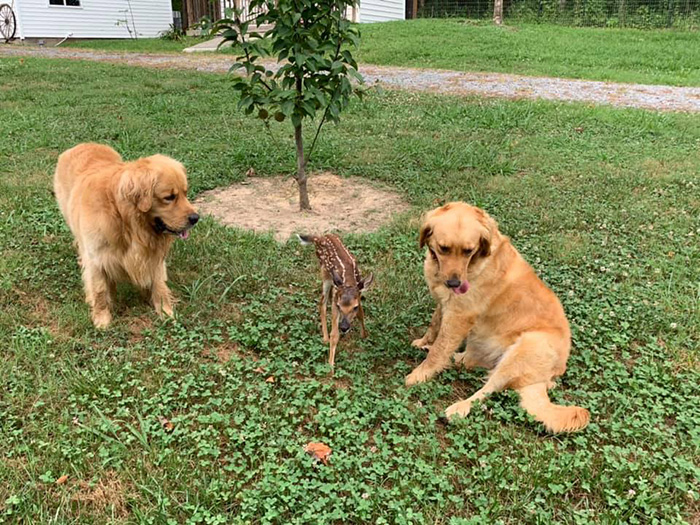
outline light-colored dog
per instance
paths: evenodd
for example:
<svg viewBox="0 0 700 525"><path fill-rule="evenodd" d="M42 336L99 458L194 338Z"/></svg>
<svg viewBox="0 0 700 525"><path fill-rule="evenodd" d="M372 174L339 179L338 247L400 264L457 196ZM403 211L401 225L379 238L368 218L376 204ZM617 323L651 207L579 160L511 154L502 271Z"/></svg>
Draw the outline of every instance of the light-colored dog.
<svg viewBox="0 0 700 525"><path fill-rule="evenodd" d="M111 303L117 281L129 281L148 293L156 312L172 315L173 310L171 293L166 283L167 278L165 258L175 237L187 238L191 227L200 219L187 197L187 182L185 169L179 162L162 155L155 155L130 162L123 162L119 154L108 146L96 144L81 144L59 155L54 180L54 192L61 211L74 237L79 256L87 302L90 307L92 320L96 327L105 328L111 321Z"/></svg>
<svg viewBox="0 0 700 525"><path fill-rule="evenodd" d="M522 407L550 431L557 432L581 430L588 424L590 415L586 409L574 406L559 406L550 402L547 391L554 385L553 379L565 372L571 345L569 326L563 309L557 297L539 278L506 237L498 231L497 223L483 210L461 202L453 202L427 213L420 231L420 246L427 246L424 274L431 293L437 304L430 326L423 338L413 341L414 346L428 349L427 358L406 377L406 384L411 385L425 381L450 365L453 354L455 363L466 368L481 367L491 370L485 385L470 397L454 404L446 410L447 417L467 416L474 401L484 399L488 394L510 388L519 392ZM466 341L465 352L454 354L460 345Z"/></svg>

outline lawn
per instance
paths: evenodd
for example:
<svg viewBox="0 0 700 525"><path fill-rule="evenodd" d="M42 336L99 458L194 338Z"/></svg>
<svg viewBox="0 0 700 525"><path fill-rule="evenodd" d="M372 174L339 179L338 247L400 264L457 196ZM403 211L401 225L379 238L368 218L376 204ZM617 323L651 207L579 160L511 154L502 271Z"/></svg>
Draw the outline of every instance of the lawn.
<svg viewBox="0 0 700 525"><path fill-rule="evenodd" d="M128 158L162 152L182 160L189 169L191 194L240 180L251 166L261 177L294 171L290 129L274 125L272 139L258 120L241 115L225 76L29 58L0 60L0 252L0 523L513 523L676 523L696 521L700 512L700 306L700 201L698 197L700 122L696 116L538 102L467 99L397 92L372 94L362 103L353 104L340 125L327 128L312 168L363 177L395 188L413 207L375 234L346 236L363 269L374 272L376 284L365 300L370 338L361 341L355 333L340 343L335 377L330 377L317 325L317 267L310 249L202 220L188 241L176 243L169 262L170 282L179 299L176 321L159 321L130 286L120 287L114 326L101 333L91 327L71 239L49 191L57 154L80 141L108 142ZM572 324L574 346L568 369L551 396L559 403L586 406L593 416L589 429L574 435L549 436L522 412L513 393L496 394L455 425L439 419L445 407L480 387L484 372L447 371L428 384L406 389L402 379L423 357L409 342L427 325L432 306L422 279L422 253L416 243L419 213L449 199L466 199L487 209L562 301ZM334 449L329 465L315 464L301 447L318 440Z"/></svg>
<svg viewBox="0 0 700 525"><path fill-rule="evenodd" d="M98 49L107 51L124 52L167 53L178 53L188 47L207 41L209 38L195 37L185 37L180 40L172 40L160 38L124 39L70 40L63 44L64 47L87 49Z"/></svg>
<svg viewBox="0 0 700 525"><path fill-rule="evenodd" d="M489 23L476 23L460 20L419 19L408 22L396 22L363 25L360 61L368 63L475 71L488 71L543 76L639 83L700 86L700 35L696 32L653 30L578 28L541 24L520 24L498 27Z"/></svg>
<svg viewBox="0 0 700 525"><path fill-rule="evenodd" d="M497 27L492 24L451 19L420 19L408 21L361 25L362 42L358 57L361 63L473 71L496 72L634 83L700 86L700 49L698 33L663 30L576 28L543 24L517 24ZM111 40L71 42L70 46L114 50L160 52L180 51L194 42L182 43L153 39L115 41Z"/></svg>

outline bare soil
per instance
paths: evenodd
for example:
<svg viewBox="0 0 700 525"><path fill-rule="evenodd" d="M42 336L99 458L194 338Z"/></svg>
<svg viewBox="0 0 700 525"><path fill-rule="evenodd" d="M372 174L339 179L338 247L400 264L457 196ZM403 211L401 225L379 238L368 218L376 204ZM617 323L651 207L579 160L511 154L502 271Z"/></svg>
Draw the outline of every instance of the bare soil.
<svg viewBox="0 0 700 525"><path fill-rule="evenodd" d="M397 214L410 208L397 194L356 178L342 178L329 172L309 176L308 186L312 212L299 212L297 183L288 176L269 178L250 178L245 182L203 193L195 202L200 214L212 216L224 224L259 232L273 232L275 239L282 243L296 233L319 234L331 232L346 233L358 233L375 231Z"/></svg>

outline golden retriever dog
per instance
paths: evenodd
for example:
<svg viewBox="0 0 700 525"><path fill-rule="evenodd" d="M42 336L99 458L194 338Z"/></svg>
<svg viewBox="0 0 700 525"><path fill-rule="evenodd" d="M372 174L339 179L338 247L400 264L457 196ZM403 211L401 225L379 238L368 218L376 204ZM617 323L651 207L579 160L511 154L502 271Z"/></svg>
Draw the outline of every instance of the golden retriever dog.
<svg viewBox="0 0 700 525"><path fill-rule="evenodd" d="M583 429L589 422L589 411L575 406L559 406L550 402L547 391L554 386L553 379L564 373L571 346L570 328L562 306L555 294L543 283L507 238L499 232L497 224L485 211L462 202L451 202L426 214L420 232L419 241L421 247L427 246L424 268L424 275L431 293L437 304L431 323L424 337L413 341L412 345L429 350L426 359L406 377L406 385L412 385L426 381L450 365L453 354L455 365L467 368L482 367L491 370L486 384L467 399L455 403L446 410L446 417L467 416L474 401L483 400L488 394L511 388L519 393L522 407L551 432L563 432ZM455 354L464 341L466 345L463 352Z"/></svg>
<svg viewBox="0 0 700 525"><path fill-rule="evenodd" d="M54 192L61 211L74 237L79 256L86 297L94 325L99 328L107 327L111 321L111 305L117 281L130 281L150 295L150 301L158 314L173 315L173 300L167 284L165 258L175 237L186 239L199 217L187 198L187 182L185 169L181 163L162 155L156 155L125 163L118 153L108 146L89 143L79 145L66 151L59 156L54 179Z"/></svg>

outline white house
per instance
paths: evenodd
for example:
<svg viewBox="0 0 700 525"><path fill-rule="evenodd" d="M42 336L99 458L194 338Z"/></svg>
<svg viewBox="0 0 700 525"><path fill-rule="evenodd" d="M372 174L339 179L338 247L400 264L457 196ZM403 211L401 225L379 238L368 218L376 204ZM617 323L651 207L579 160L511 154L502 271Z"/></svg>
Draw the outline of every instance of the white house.
<svg viewBox="0 0 700 525"><path fill-rule="evenodd" d="M63 38L69 36L73 38L131 38L156 37L173 23L171 0L14 0L14 10L17 21L17 29L16 36L20 38Z"/></svg>
<svg viewBox="0 0 700 525"><path fill-rule="evenodd" d="M348 9L347 18L354 22L365 23L379 22L395 20L404 20L406 17L406 7L405 0L359 0L357 7L353 9ZM243 11L243 18L253 16L248 9L249 0L235 0L235 2ZM234 6L234 0L221 0L221 16L225 16L226 9Z"/></svg>
<svg viewBox="0 0 700 525"><path fill-rule="evenodd" d="M405 0L361 0L356 9L356 17L352 18L353 22L366 23L381 22L395 20L403 20L406 18L405 5Z"/></svg>

